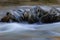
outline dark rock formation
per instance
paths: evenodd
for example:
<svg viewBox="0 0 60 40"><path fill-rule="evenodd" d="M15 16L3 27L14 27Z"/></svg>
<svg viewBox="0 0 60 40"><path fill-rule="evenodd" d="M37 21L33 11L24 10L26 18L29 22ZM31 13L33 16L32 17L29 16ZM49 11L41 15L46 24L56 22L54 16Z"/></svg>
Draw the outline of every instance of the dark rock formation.
<svg viewBox="0 0 60 40"><path fill-rule="evenodd" d="M7 16L4 16L1 20L1 22L9 22L10 20L9 14L10 15L8 11L6 15Z"/></svg>
<svg viewBox="0 0 60 40"><path fill-rule="evenodd" d="M8 13L7 11L6 16L4 16L1 20L1 22L18 22L17 19L14 18L16 17L9 12Z"/></svg>
<svg viewBox="0 0 60 40"><path fill-rule="evenodd" d="M41 22L44 23L48 23L59 22L60 20L59 16L48 14L44 15L41 17Z"/></svg>
<svg viewBox="0 0 60 40"><path fill-rule="evenodd" d="M27 12L26 11L23 15L23 19L24 21L28 21L29 13Z"/></svg>
<svg viewBox="0 0 60 40"><path fill-rule="evenodd" d="M28 19L28 23L31 24L38 22L39 22L39 20L36 16L32 15L30 15Z"/></svg>
<svg viewBox="0 0 60 40"><path fill-rule="evenodd" d="M47 23L60 22L60 11L55 8L53 8L49 11L51 12L48 12L44 10L40 7L34 7L36 8L33 8L29 11L27 11L23 10L25 11L19 10L11 12L13 13L8 12L7 11L6 16L4 16L1 20L1 22L20 22L18 23L22 22L20 23L24 22L28 22L30 24L37 23L37 22L41 23L39 22L43 23Z"/></svg>

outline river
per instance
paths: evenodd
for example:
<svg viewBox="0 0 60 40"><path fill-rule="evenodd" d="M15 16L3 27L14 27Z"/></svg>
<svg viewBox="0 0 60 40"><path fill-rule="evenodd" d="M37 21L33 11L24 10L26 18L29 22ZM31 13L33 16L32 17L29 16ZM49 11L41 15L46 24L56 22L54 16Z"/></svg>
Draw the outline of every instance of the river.
<svg viewBox="0 0 60 40"><path fill-rule="evenodd" d="M19 23L0 23L0 39L3 40L53 40L53 39L49 37L60 36L60 22L56 22L58 23L46 24L41 24L43 25L39 24L41 25L35 24L27 24L23 23L25 24ZM23 8L27 9L33 7L31 6L10 6L8 7L0 7L0 20L4 15L5 17L6 12L10 10L15 10L16 9ZM41 6L44 10L49 11L49 9L52 9L48 6ZM59 8L58 7L58 9L59 9Z"/></svg>

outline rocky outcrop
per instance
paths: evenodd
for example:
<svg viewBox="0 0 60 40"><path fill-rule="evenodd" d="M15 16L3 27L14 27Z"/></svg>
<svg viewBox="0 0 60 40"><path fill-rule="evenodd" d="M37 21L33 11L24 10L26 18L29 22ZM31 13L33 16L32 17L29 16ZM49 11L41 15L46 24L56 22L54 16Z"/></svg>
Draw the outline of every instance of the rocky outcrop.
<svg viewBox="0 0 60 40"><path fill-rule="evenodd" d="M1 22L18 22L19 23L26 22L30 24L37 23L41 23L39 22L43 23L47 23L60 22L60 11L57 9L52 7L50 11L49 12L44 10L40 7L38 6L39 7L35 6L37 7L30 9L30 11L23 10L25 11L20 10L14 11L12 9L12 14L11 12L7 12L6 15L7 16L4 16L1 20ZM32 9L33 9L33 10L32 11ZM19 12L18 13L18 11L19 11Z"/></svg>

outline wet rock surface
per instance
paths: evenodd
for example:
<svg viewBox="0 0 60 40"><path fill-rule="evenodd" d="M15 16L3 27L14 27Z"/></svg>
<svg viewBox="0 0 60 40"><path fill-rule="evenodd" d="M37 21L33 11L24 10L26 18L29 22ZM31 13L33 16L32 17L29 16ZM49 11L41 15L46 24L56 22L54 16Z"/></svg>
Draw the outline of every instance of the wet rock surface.
<svg viewBox="0 0 60 40"><path fill-rule="evenodd" d="M60 20L60 12L57 8L53 7L50 7L52 8L48 11L45 10L39 6L36 6L32 8L29 8L29 11L21 8L15 10L7 11L5 16L1 18L0 22L10 22L8 23L13 22L18 22L19 23L26 22L30 24L39 23L50 23L59 22ZM27 8L26 7L26 9L27 9Z"/></svg>
<svg viewBox="0 0 60 40"><path fill-rule="evenodd" d="M25 9L27 9L26 7L25 9L20 8L15 10L15 9L11 9L11 11L10 10L8 10L6 12L4 12L6 9L3 11L3 14L1 13L2 15L1 15L1 22L3 22L3 25L2 25L2 23L0 23L0 26L4 28L1 28L1 30L0 30L2 32L2 31L7 31L8 30L8 35L5 36L5 35L4 36L5 38L2 37L2 38L0 38L0 39L5 40L6 39L7 40L11 39L11 40L17 40L17 38L15 37L15 33L18 33L20 35L20 33L22 34L25 34L26 33L27 35L30 33L31 35L28 36L33 36L33 34L35 34L34 36L35 37L36 34L35 33L37 33L38 36L45 36L46 37L48 35L49 36L50 35L51 36L51 35L55 35L55 34L57 35L56 33L52 33L52 32L48 31L47 30L53 30L57 32L59 31L60 32L59 30L60 30L60 23L54 23L54 22L59 22L60 21L60 18L59 15L57 15L59 12L56 12L57 9L56 10L54 9L54 10L52 10L52 12L49 10L49 11L46 11L47 9L43 10L43 8L39 8L37 7L38 8L37 11L35 11L36 9L34 9L34 7L32 8L30 8L35 10L32 10L32 13L30 9L26 11ZM53 40L54 39L46 38L44 39L42 38L42 39L39 38L30 38L30 39L24 39L26 36L24 36L24 38L20 38L18 40ZM30 32L28 31L28 34L27 34L27 31L25 32L25 30L23 31L22 33L20 32L22 29L28 29L31 30L32 27L32 30L34 30L34 28L40 30L39 32L35 32L36 30L34 32L33 31L32 32L31 31ZM46 24L46 25L35 25L33 26L34 23L42 24L41 23L54 23L54 24ZM23 22L25 23L26 21L28 24L20 24L20 23L23 23ZM19 23L19 25L12 22L18 22ZM9 31L10 29L15 29L15 30L12 30L12 32L11 31ZM4 22L7 22L7 24L5 25L5 23ZM46 30L46 31L41 31L41 30ZM1 34L5 34L5 33L1 33ZM10 23L13 23L13 24L10 24ZM21 11L20 9L22 9ZM32 26L30 24L32 24ZM19 32L17 32L17 31L19 31ZM23 33L24 31L25 33ZM21 27L23 27L21 28ZM57 28L57 27L59 27ZM5 29L5 28L7 28ZM53 28L55 28L53 29ZM18 30L16 31L16 30ZM15 31L13 32L13 31ZM60 34L59 35L60 36ZM14 37L13 36L14 35ZM8 36L6 37L6 36ZM36 7L35 7L36 8ZM48 9L49 9L49 8ZM19 11L18 10L19 10ZM24 10L24 11L23 10ZM55 10L55 11L54 10ZM42 11L42 12L41 12ZM49 11L50 11L50 12ZM54 13L55 12L55 13ZM3 14L4 14L4 15ZM3 19L3 20L2 20ZM9 23L9 24L8 23ZM4 25L4 26L3 25ZM55 27L56 27L56 28ZM16 28L16 29L15 28ZM19 31L20 30L20 31ZM57 30L57 31L56 30ZM14 33L14 34L13 33ZM31 33L32 33L32 34ZM51 34L50 34L51 33ZM44 35L45 34L45 35ZM10 36L10 37L9 36ZM20 37L20 36L19 36ZM8 37L9 37L9 38ZM13 39L14 38L14 39Z"/></svg>

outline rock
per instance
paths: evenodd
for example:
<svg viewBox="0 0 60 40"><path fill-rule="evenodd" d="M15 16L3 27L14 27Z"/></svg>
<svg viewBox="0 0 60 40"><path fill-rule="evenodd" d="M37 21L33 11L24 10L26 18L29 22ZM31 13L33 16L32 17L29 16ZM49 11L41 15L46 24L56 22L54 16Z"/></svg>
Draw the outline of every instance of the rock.
<svg viewBox="0 0 60 40"><path fill-rule="evenodd" d="M9 14L10 15L8 11L6 14L6 16L4 16L1 20L1 22L9 22L10 20Z"/></svg>
<svg viewBox="0 0 60 40"><path fill-rule="evenodd" d="M19 19L20 22L24 22L24 16L20 16Z"/></svg>
<svg viewBox="0 0 60 40"><path fill-rule="evenodd" d="M48 23L59 22L60 21L60 17L55 15L47 14L41 17L41 22L44 23Z"/></svg>
<svg viewBox="0 0 60 40"><path fill-rule="evenodd" d="M36 16L35 18L34 15L30 15L32 16L29 16L28 21L29 24L31 24L35 23L39 21Z"/></svg>
<svg viewBox="0 0 60 40"><path fill-rule="evenodd" d="M52 23L53 19L52 21L52 16L49 14L45 14L47 15L43 15L41 18L41 22L44 23Z"/></svg>
<svg viewBox="0 0 60 40"><path fill-rule="evenodd" d="M41 7L37 6L34 8L34 14L38 17L40 18L42 16L48 13L48 12L42 9Z"/></svg>
<svg viewBox="0 0 60 40"><path fill-rule="evenodd" d="M15 17L13 14L10 18L11 21L14 22L18 22L19 24L19 22Z"/></svg>
<svg viewBox="0 0 60 40"><path fill-rule="evenodd" d="M60 22L60 16L58 16L54 17L58 19L54 19L57 21L54 22Z"/></svg>
<svg viewBox="0 0 60 40"><path fill-rule="evenodd" d="M1 22L18 22L14 15L12 15L9 11L8 13L7 11L6 16L4 16L1 20Z"/></svg>
<svg viewBox="0 0 60 40"><path fill-rule="evenodd" d="M28 21L29 13L27 12L26 11L23 15L23 19L24 21Z"/></svg>

